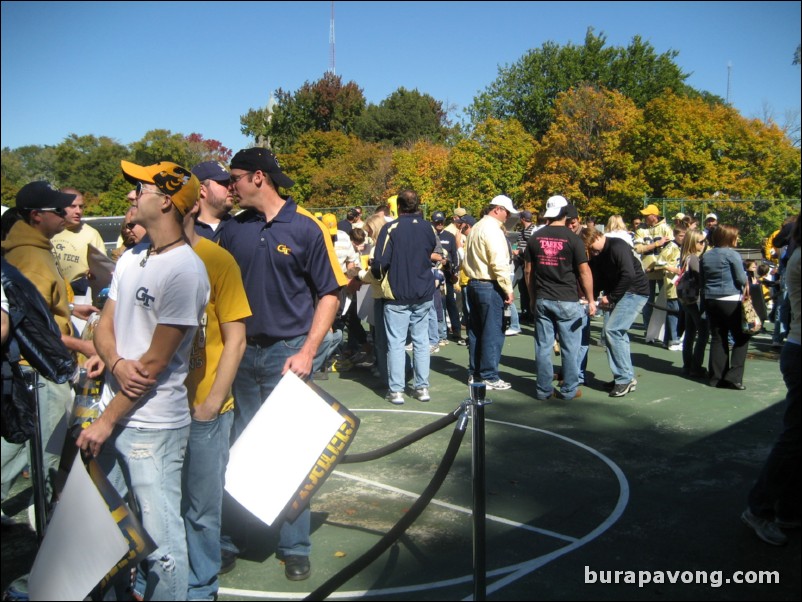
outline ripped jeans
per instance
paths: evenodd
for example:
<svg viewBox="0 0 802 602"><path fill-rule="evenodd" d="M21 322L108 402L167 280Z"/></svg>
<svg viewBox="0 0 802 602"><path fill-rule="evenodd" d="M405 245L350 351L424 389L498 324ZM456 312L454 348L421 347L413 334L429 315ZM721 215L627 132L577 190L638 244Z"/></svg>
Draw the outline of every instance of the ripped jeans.
<svg viewBox="0 0 802 602"><path fill-rule="evenodd" d="M98 459L111 483L123 497L131 489L138 504L143 527L159 547L145 559L144 591L138 591L147 600L185 600L187 596L188 578L188 559L185 529L181 513L182 490L181 485L182 468L190 429L190 425L175 429L116 428L105 444ZM139 580L140 588L144 582Z"/></svg>

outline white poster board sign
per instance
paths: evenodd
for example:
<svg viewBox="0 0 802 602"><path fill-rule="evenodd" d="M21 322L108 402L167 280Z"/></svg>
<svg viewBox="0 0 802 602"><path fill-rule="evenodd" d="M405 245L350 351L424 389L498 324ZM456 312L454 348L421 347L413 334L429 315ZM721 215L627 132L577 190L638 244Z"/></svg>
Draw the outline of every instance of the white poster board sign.
<svg viewBox="0 0 802 602"><path fill-rule="evenodd" d="M128 551L129 546L107 505L88 473L79 454L77 454L41 546L34 562L28 581L30 600L83 600Z"/></svg>
<svg viewBox="0 0 802 602"><path fill-rule="evenodd" d="M295 495L332 441L340 433L344 420L341 414L292 372L288 371L230 450L230 457L226 472L226 490L243 506L267 525L272 524Z"/></svg>

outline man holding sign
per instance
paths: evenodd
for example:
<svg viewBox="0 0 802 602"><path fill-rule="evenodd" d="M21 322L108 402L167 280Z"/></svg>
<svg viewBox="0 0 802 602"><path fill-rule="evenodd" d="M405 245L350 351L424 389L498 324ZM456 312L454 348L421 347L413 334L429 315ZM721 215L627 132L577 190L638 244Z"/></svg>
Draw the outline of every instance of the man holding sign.
<svg viewBox="0 0 802 602"><path fill-rule="evenodd" d="M235 400L234 438L239 436L284 375L289 370L306 381L316 367L316 355L323 339L332 326L339 304L339 291L347 282L335 255L330 236L319 220L292 200L279 194L279 188L289 188L295 183L284 174L272 153L263 147L240 150L231 161L230 189L244 211L232 219L221 236L220 244L232 254L240 266L247 295L253 315L246 319L246 349L233 385ZM281 523L278 554L285 560L285 576L291 580L303 580L310 576L310 512L308 506L295 521Z"/></svg>

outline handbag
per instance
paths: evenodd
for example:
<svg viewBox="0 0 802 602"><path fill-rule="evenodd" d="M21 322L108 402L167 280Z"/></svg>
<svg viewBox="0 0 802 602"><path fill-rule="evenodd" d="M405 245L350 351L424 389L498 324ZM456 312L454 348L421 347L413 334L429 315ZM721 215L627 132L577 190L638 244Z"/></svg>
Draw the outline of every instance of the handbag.
<svg viewBox="0 0 802 602"><path fill-rule="evenodd" d="M748 294L743 295L741 300L742 318L742 331L744 334L753 335L761 331L762 323L752 304L751 299Z"/></svg>

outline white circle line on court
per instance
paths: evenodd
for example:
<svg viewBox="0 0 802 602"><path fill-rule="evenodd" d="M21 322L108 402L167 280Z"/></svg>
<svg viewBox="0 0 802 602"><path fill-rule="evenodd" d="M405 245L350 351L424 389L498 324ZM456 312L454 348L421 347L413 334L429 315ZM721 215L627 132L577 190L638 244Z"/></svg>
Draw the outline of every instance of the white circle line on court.
<svg viewBox="0 0 802 602"><path fill-rule="evenodd" d="M541 556L522 562L487 571L487 577L502 577L487 586L487 594L498 591L562 556L583 546L598 537L611 527L623 513L629 498L629 485L623 471L609 458L594 448L568 437L546 430L517 423L487 419L486 422L535 432L559 439L583 449L606 464L615 476L619 484L619 497L611 514L594 529L580 538L573 538L548 531L543 531L505 519L488 515L488 519L500 521L513 526L530 527L527 530L569 541L567 545ZM327 598L332 599L381 596L424 591L473 582L473 574L450 579L413 585L379 589L334 592ZM221 587L218 593L237 597L270 598L289 600L303 599L310 593L275 592L226 588ZM399 413L433 415L442 416L446 413L414 410L378 409L354 409L353 412ZM360 478L353 479L407 496L420 497L417 494ZM471 510L432 500L435 503L462 512ZM344 477L345 473L334 471L339 477ZM473 600L471 595L463 600ZM353 478L352 474L345 478Z"/></svg>

